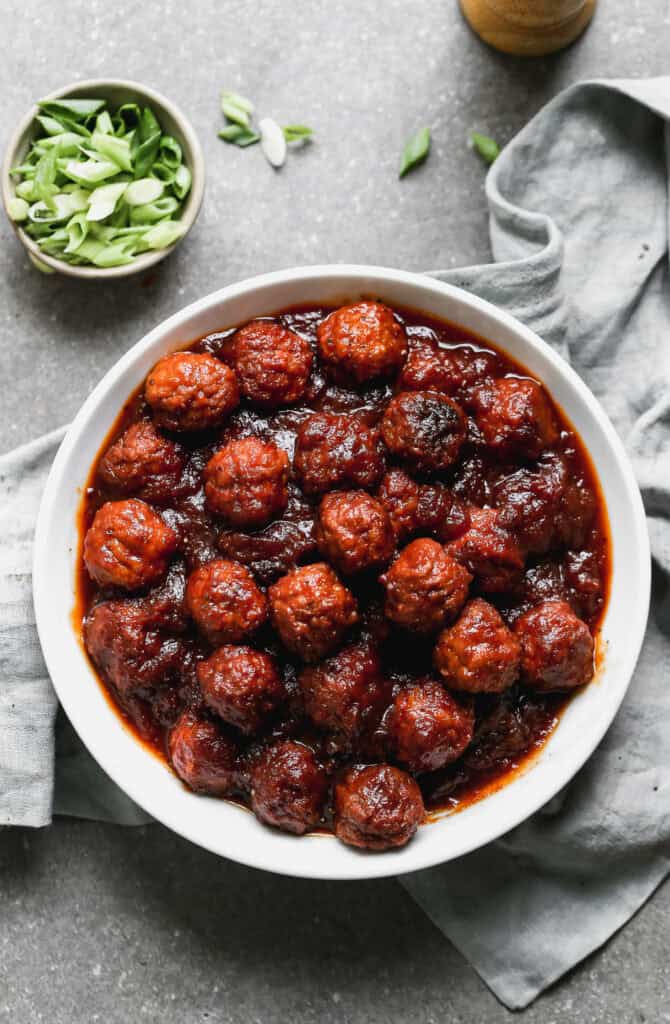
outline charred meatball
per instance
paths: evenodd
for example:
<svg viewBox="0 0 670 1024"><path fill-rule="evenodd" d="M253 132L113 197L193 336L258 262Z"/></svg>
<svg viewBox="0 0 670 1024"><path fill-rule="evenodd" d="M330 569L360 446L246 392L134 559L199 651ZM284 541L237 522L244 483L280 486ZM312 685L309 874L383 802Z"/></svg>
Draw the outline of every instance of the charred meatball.
<svg viewBox="0 0 670 1024"><path fill-rule="evenodd" d="M252 402L267 408L289 405L301 399L305 392L312 365L312 352L308 343L297 334L272 321L258 320L248 324L236 332L234 339L235 367L243 394Z"/></svg>
<svg viewBox="0 0 670 1024"><path fill-rule="evenodd" d="M454 625L440 634L434 652L434 664L448 687L473 693L489 692L498 693L510 688L519 676L520 648L518 640L503 621L497 610L485 600L478 598L469 602Z"/></svg>
<svg viewBox="0 0 670 1024"><path fill-rule="evenodd" d="M84 622L84 637L86 648L92 660L103 676L122 695L151 690L176 677L185 653L182 641L159 628L152 609L146 603L133 600L109 600L96 605L89 613Z"/></svg>
<svg viewBox="0 0 670 1024"><path fill-rule="evenodd" d="M186 591L186 605L194 621L206 638L213 644L236 643L255 632L267 619L267 602L265 596L256 584L250 571L239 563L222 559L216 559L196 569L189 578Z"/></svg>
<svg viewBox="0 0 670 1024"><path fill-rule="evenodd" d="M433 680L427 680L401 690L395 698L385 722L389 747L394 759L413 772L417 773L437 770L456 760L461 756L472 740L474 724L474 713L472 709L464 706L448 693L440 683Z"/></svg>
<svg viewBox="0 0 670 1024"><path fill-rule="evenodd" d="M316 530L316 539L321 552L344 574L354 574L373 567L382 567L390 558L395 547L393 531L389 517L382 503L363 491L333 492L325 496L321 502Z"/></svg>
<svg viewBox="0 0 670 1024"><path fill-rule="evenodd" d="M333 311L319 326L317 330L318 347L322 361L336 379L361 383L376 377L387 376L396 371L403 363L407 349L405 331L389 308L378 302L365 301Z"/></svg>
<svg viewBox="0 0 670 1024"><path fill-rule="evenodd" d="M168 735L168 754L174 770L186 785L196 792L219 796L229 796L237 787L238 776L237 765L238 749L235 741L210 719L192 710L186 710L179 718Z"/></svg>
<svg viewBox="0 0 670 1024"><path fill-rule="evenodd" d="M150 506L138 499L128 499L122 501L105 503L97 512L86 534L83 551L85 564L90 576L101 586L113 586L128 590L137 590L156 583L165 575L170 560L176 549L177 538L174 532Z"/></svg>
<svg viewBox="0 0 670 1024"><path fill-rule="evenodd" d="M532 379L505 378L486 383L473 389L471 404L477 427L485 444L499 455L535 458L558 440L558 432L551 406L542 386Z"/></svg>
<svg viewBox="0 0 670 1024"><path fill-rule="evenodd" d="M294 463L295 471L303 489L308 494L318 494L337 488L354 488L373 489L378 483L384 471L384 454L379 431L366 425L360 417L325 413L310 416L301 426L297 436Z"/></svg>
<svg viewBox="0 0 670 1024"><path fill-rule="evenodd" d="M178 444L161 435L150 421L143 420L133 424L107 449L98 466L98 478L108 487L123 495L133 495L149 501L163 502L170 499L177 487L186 462L184 451Z"/></svg>
<svg viewBox="0 0 670 1024"><path fill-rule="evenodd" d="M155 423L166 430L190 432L211 429L220 425L239 403L239 388L234 371L227 365L208 354L189 352L176 352L161 359L146 378L145 397L152 410Z"/></svg>
<svg viewBox="0 0 670 1024"><path fill-rule="evenodd" d="M438 483L428 483L420 484L400 469L393 469L384 476L377 494L389 515L396 540L401 542L418 533L430 535L445 543L461 535L469 526L469 515L466 504L454 495L446 486Z"/></svg>
<svg viewBox="0 0 670 1024"><path fill-rule="evenodd" d="M464 567L446 553L440 544L428 538L422 538L412 542L402 551L381 580L386 590L385 615L399 626L421 633L434 632L456 615L465 602L472 577Z"/></svg>
<svg viewBox="0 0 670 1024"><path fill-rule="evenodd" d="M446 551L469 570L476 578L481 590L492 593L505 591L514 587L520 579L524 568L524 558L518 543L509 531L500 524L499 513L492 509L481 509L473 507L470 510L470 526L460 537L446 545Z"/></svg>
<svg viewBox="0 0 670 1024"><path fill-rule="evenodd" d="M287 485L290 465L287 453L273 443L263 441L256 437L251 436L229 442L210 459L204 471L206 501L208 508L232 526L249 529L261 527L284 512L288 502L288 490Z"/></svg>
<svg viewBox="0 0 670 1024"><path fill-rule="evenodd" d="M405 845L413 836L424 817L425 810L420 790L413 778L404 771L386 764L349 769L336 784L334 795L335 819L334 824L336 836L345 843L359 848L380 851Z"/></svg>
<svg viewBox="0 0 670 1024"><path fill-rule="evenodd" d="M295 569L281 578L269 588L268 592L274 625L284 645L304 660L310 662L317 661L332 651L342 641L347 631L358 619L356 602L350 591L343 585L330 567L323 562Z"/></svg>
<svg viewBox="0 0 670 1024"><path fill-rule="evenodd" d="M304 669L299 678L306 714L318 726L343 737L353 745L362 737L368 735L377 725L388 703L389 698L389 686L383 676L379 657L368 644L356 644L340 651L317 666Z"/></svg>
<svg viewBox="0 0 670 1024"><path fill-rule="evenodd" d="M328 775L310 747L298 742L283 740L268 746L255 761L250 771L252 810L262 822L301 836L321 822L329 785Z"/></svg>
<svg viewBox="0 0 670 1024"><path fill-rule="evenodd" d="M384 413L381 423L382 437L387 448L396 456L406 461L418 470L429 472L447 469L456 459L466 436L466 419L460 406L450 398L433 391L402 392L391 399Z"/></svg>
<svg viewBox="0 0 670 1024"><path fill-rule="evenodd" d="M208 706L225 721L248 734L258 731L272 713L286 697L286 690L272 658L267 654L247 646L226 645L219 648L208 658L197 665L197 676L203 696Z"/></svg>
<svg viewBox="0 0 670 1024"><path fill-rule="evenodd" d="M521 664L522 678L526 684L541 691L567 690L586 684L592 679L594 671L594 648L593 639L586 624L577 617L567 602L558 600L549 600L537 605L518 619L514 628L521 645Z"/></svg>

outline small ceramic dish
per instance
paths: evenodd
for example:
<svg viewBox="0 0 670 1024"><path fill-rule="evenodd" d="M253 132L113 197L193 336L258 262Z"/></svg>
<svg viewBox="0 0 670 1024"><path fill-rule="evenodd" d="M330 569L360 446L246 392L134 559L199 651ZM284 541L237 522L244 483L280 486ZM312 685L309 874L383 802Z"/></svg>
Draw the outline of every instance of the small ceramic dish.
<svg viewBox="0 0 670 1024"><path fill-rule="evenodd" d="M84 265L73 265L44 253L32 238L10 218L11 223L19 239L32 258L52 270L73 277L92 280L107 280L145 271L159 262L172 252L192 227L198 215L203 198L205 181L205 165L201 146L193 128L183 113L163 95L134 81L95 79L72 83L49 94L45 99L80 98L105 98L113 110L128 102L136 102L153 110L164 132L174 136L182 148L183 159L192 176L192 184L179 218L185 228L184 234L169 247L140 254L128 264L106 268ZM36 134L38 108L36 105L26 114L17 127L7 147L1 173L1 183L3 204L7 213L9 201L15 197L15 183L9 171L22 162Z"/></svg>
<svg viewBox="0 0 670 1024"><path fill-rule="evenodd" d="M637 660L647 621L651 570L648 534L640 493L622 443L595 397L570 366L524 324L474 295L425 276L390 269L344 265L284 270L227 287L190 305L153 329L113 366L92 393L73 422L52 466L39 514L34 553L34 596L37 626L47 666L62 705L85 744L109 776L149 814L188 839L216 853L245 864L285 874L308 877L352 879L396 875L434 865L461 856L503 835L543 806L567 784L599 744L623 700ZM334 306L371 296L396 307L413 309L458 325L492 343L542 381L579 435L591 457L609 516L612 560L610 594L600 633L601 657L597 677L570 701L549 739L536 756L498 790L452 814L445 813L424 824L409 844L395 852L361 852L326 835L313 834L298 838L261 825L243 806L188 791L163 760L139 742L110 704L82 647L79 622L73 620L79 564L79 508L94 460L125 403L160 358L207 334L300 305Z"/></svg>

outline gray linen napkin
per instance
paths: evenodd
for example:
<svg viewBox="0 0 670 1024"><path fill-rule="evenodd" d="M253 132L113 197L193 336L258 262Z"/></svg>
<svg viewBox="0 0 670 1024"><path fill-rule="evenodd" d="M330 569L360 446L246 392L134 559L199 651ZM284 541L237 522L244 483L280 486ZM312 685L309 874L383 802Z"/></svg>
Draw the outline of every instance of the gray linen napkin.
<svg viewBox="0 0 670 1024"><path fill-rule="evenodd" d="M487 185L494 265L434 274L492 300L531 326L576 366L603 404L629 447L647 508L655 566L652 612L643 650L627 700L605 740L572 784L532 819L497 842L454 863L402 878L402 883L441 930L455 943L498 997L513 1009L526 1006L546 987L610 937L641 906L670 869L670 780L665 766L670 730L670 607L667 596L670 553L670 284L668 280L668 167L666 159L670 113L670 77L645 81L588 83L571 88L555 99L513 140L488 174ZM0 459L0 668L0 822L24 825L48 824L52 803L54 698L38 648L30 600L30 545L39 492L63 432L57 432ZM135 824L147 819L96 767L63 721L58 729L54 812Z"/></svg>

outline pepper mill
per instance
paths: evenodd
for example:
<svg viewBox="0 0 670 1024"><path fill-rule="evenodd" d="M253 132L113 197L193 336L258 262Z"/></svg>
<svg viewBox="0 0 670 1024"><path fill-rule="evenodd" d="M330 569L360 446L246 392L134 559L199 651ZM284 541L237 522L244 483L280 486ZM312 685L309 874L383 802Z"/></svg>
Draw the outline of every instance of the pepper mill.
<svg viewBox="0 0 670 1024"><path fill-rule="evenodd" d="M491 46L507 53L524 56L536 56L545 55L568 46L582 33L592 18L597 0L460 0L463 14L476 33Z"/></svg>

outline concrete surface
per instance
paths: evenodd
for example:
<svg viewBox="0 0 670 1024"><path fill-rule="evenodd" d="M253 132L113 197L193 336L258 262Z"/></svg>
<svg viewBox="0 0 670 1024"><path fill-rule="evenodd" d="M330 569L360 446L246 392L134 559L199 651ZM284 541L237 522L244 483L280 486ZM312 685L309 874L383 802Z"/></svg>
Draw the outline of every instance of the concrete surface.
<svg viewBox="0 0 670 1024"><path fill-rule="evenodd" d="M206 0L174 2L4 0L0 12L0 140L5 143L14 123L35 98L76 77L134 77L165 91L190 115L205 147L209 178L203 212L191 236L174 256L151 277L103 287L40 275L30 268L7 223L0 224L0 452L68 420L104 371L152 325L188 302L228 282L282 266L329 261L374 262L420 270L489 259L482 189L484 170L464 142L469 129L478 128L505 142L557 91L582 77L655 75L668 71L669 0L603 0L587 36L563 55L528 63L493 54L468 33L452 0ZM503 1022L510 1016L394 882L327 885L273 878L217 860L156 826L140 830L62 821L41 832L5 831L0 837L0 1018L18 1024L102 1021L311 1022ZM638 1024L668 1021L668 922L670 887L666 885L626 929L524 1014L529 1024ZM219 142L218 91L232 87L255 99L261 113L313 125L318 138L275 174L256 150L238 150ZM433 128L434 147L428 164L401 183L396 179L399 157L406 137L424 123Z"/></svg>

